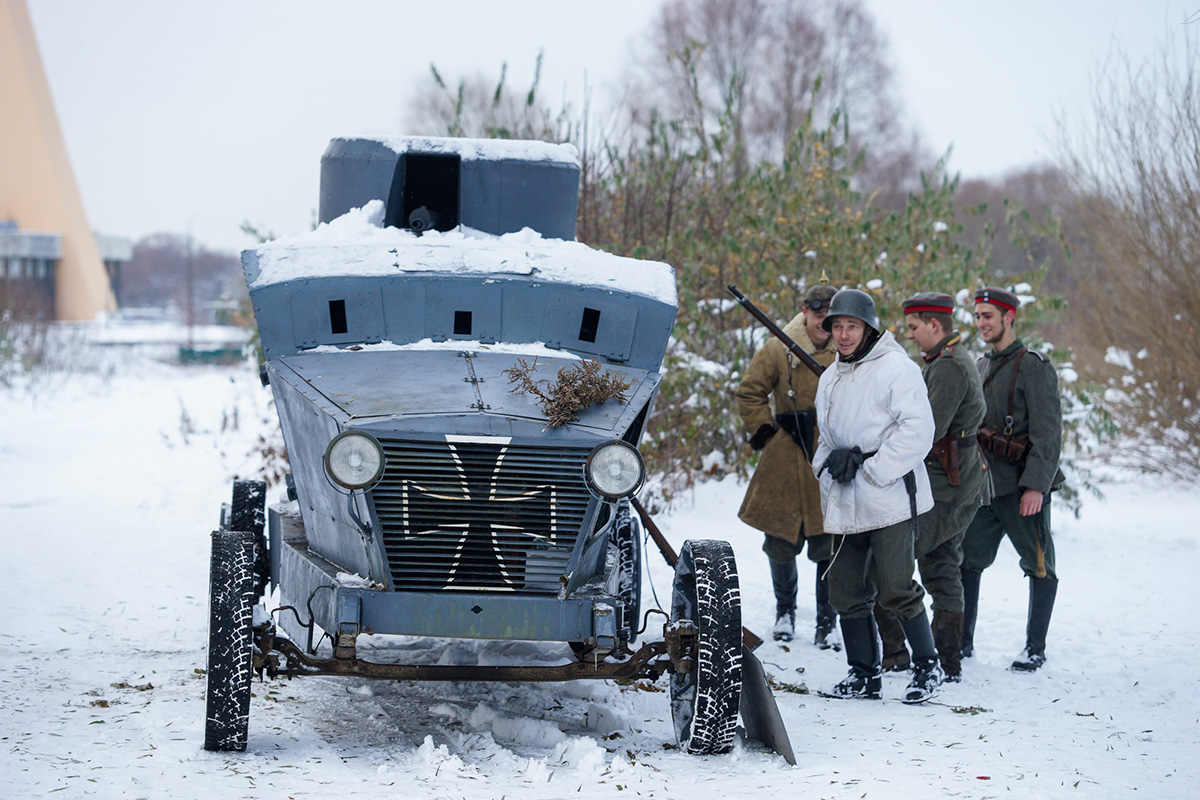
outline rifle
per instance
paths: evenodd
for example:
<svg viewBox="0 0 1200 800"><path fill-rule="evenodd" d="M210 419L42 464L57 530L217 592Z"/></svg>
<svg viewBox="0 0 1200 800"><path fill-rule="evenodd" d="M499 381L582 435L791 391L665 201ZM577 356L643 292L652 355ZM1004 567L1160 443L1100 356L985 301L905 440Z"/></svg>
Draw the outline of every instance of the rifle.
<svg viewBox="0 0 1200 800"><path fill-rule="evenodd" d="M760 309L733 285L729 283L726 287L740 304L773 335L781 341L788 349L795 356L818 377L824 372L825 368L793 340L772 320Z"/></svg>

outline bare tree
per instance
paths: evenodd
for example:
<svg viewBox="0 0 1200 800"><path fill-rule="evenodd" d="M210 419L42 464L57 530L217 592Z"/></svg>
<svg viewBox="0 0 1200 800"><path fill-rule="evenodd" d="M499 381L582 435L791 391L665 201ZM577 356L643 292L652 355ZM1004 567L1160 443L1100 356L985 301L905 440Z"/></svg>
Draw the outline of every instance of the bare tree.
<svg viewBox="0 0 1200 800"><path fill-rule="evenodd" d="M539 139L560 142L570 136L569 109L554 112L539 96L542 55L538 54L533 82L527 92L519 93L507 85L507 64L502 65L499 80L493 82L481 75L461 79L452 89L434 64L430 69L430 81L420 86L409 102L405 118L409 130L415 134L462 137Z"/></svg>
<svg viewBox="0 0 1200 800"><path fill-rule="evenodd" d="M134 244L131 260L122 267L122 304L127 307L175 307L186 321L190 307L194 321L207 322L213 319L212 303L222 297L229 298L245 291L239 260L236 256L191 243L186 235L159 233L143 238Z"/></svg>
<svg viewBox="0 0 1200 800"><path fill-rule="evenodd" d="M721 117L730 120L734 150L750 162L761 159L782 160L787 144L810 114L821 127L837 116L849 118L859 145L877 165L880 176L920 162L920 169L933 166L911 131L904 130L893 96L893 76L886 55L886 43L860 0L672 0L664 5L647 41L651 56L641 62L641 107L653 107L668 118L684 120L702 134ZM869 181L874 171L869 163L859 177ZM906 174L911 186L919 168Z"/></svg>
<svg viewBox="0 0 1200 800"><path fill-rule="evenodd" d="M986 257L991 278L1000 283L1008 276L1024 272L1043 264L1047 267L1047 286L1058 291L1070 284L1070 277L1065 268L1065 251L1058 240L1058 225L1071 201L1067 178L1057 167L1046 165L1026 168L1010 173L999 180L971 179L962 181L958 195L959 201L968 212L962 219L963 229L957 238L967 245L982 244L987 247Z"/></svg>
<svg viewBox="0 0 1200 800"><path fill-rule="evenodd" d="M1075 195L1068 217L1068 232L1075 244L1074 273L1079 362L1084 374L1105 386L1101 401L1123 432L1137 443L1119 450L1118 460L1141 468L1195 478L1200 472L1200 237L1200 53L1195 38L1186 31L1178 37L1169 35L1154 60L1138 65L1116 50L1094 79L1089 120L1060 127L1061 154Z"/></svg>

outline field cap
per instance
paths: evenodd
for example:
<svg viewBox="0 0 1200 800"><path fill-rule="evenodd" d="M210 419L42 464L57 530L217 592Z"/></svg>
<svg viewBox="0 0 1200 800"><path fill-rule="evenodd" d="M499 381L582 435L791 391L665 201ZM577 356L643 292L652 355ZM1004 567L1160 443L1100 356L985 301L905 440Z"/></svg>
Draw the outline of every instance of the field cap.
<svg viewBox="0 0 1200 800"><path fill-rule="evenodd" d="M915 314L923 312L931 312L952 314L954 310L954 298L947 294L935 292L921 292L902 302L904 314Z"/></svg>
<svg viewBox="0 0 1200 800"><path fill-rule="evenodd" d="M1012 293L996 287L986 287L975 292L974 303L988 303L996 306L1006 311L1016 311L1020 306L1020 300Z"/></svg>

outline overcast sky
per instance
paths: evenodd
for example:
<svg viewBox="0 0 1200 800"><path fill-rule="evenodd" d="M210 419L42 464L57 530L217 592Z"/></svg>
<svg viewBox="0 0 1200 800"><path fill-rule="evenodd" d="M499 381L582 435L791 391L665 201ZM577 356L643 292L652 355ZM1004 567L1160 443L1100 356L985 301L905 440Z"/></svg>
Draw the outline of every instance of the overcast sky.
<svg viewBox="0 0 1200 800"><path fill-rule="evenodd" d="M539 49L544 51L542 94L554 106L592 86L597 107L619 91L620 77L660 5L653 0L509 0L345 0L207 0L201 3L154 0L27 0L60 122L90 222L97 231L136 239L154 232L190 233L206 247L235 250L254 243L238 229L244 220L281 235L306 229L315 215L320 157L330 137L403 132L403 114L413 86L425 80L432 62L451 80L479 73L493 78L507 61L511 87L528 87ZM887 38L905 114L935 153L953 147L950 165L965 176L993 177L1047 159L1056 110L1084 105L1090 76L1116 41L1136 59L1147 57L1169 29L1200 29L1200 23L1180 24L1200 12L1200 0L1012 0L984 3L956 0L865 0Z"/></svg>

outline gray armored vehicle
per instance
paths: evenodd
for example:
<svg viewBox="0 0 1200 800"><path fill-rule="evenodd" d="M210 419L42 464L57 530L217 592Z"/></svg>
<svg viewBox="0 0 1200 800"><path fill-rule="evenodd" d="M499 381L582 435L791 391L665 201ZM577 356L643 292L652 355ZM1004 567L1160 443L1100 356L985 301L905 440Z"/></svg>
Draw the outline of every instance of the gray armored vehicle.
<svg viewBox="0 0 1200 800"><path fill-rule="evenodd" d="M673 269L664 264L618 257L574 242L579 167L573 147L536 142L388 138L334 140L322 159L318 229L243 252L242 259L265 358L262 376L274 395L290 462L289 501L265 509L265 484L238 480L213 538L205 748L244 751L247 741L251 676L347 675L389 679L543 681L670 676L672 715L681 744L692 754L729 750L738 718L743 649L736 565L727 542L689 541L681 548L662 634L633 649L651 614L641 612L643 530L634 496L646 474L637 446L649 418L676 309ZM469 666L393 663L367 658L360 637L385 635L568 643L575 656L555 665ZM608 390L564 411L556 403L585 385ZM266 612L264 596L278 597L278 607Z"/></svg>

